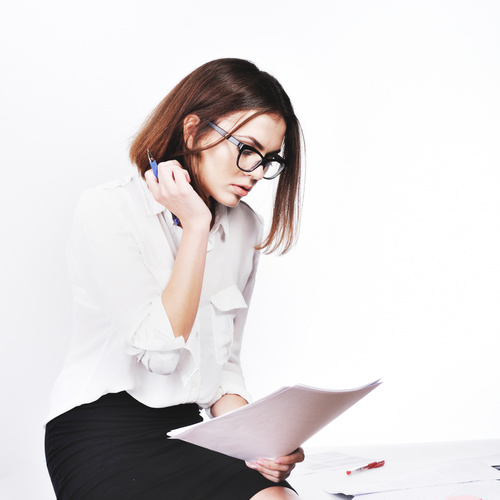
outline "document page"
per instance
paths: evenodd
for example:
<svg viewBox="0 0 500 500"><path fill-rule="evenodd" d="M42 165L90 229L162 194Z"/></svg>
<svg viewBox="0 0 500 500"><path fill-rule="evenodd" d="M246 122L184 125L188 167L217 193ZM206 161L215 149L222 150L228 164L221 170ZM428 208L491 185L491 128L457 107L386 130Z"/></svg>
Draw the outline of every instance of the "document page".
<svg viewBox="0 0 500 500"><path fill-rule="evenodd" d="M341 391L326 390L299 385L282 388L268 396L220 417L191 426L175 430L169 433L170 438L182 440L247 461L254 461L260 458L274 458L291 453L313 435L382 383L376 381L359 388Z"/></svg>
<svg viewBox="0 0 500 500"><path fill-rule="evenodd" d="M494 468L477 459L470 459L441 463L415 473L408 471L404 473L401 467L390 467L397 464L388 463L380 469L363 472L357 475L348 476L340 471L334 471L322 477L321 482L323 489L329 493L340 493L350 495L364 495L382 492L387 495L394 490L400 490L401 500L407 498L401 492L416 488L431 488L444 485L495 480L500 480L500 472ZM427 495L420 498L428 499Z"/></svg>
<svg viewBox="0 0 500 500"><path fill-rule="evenodd" d="M357 496L352 500L445 500L449 498L471 498L485 500L493 500L500 499L500 481L491 480L489 481L478 481L465 483L440 485L418 488L377 493Z"/></svg>
<svg viewBox="0 0 500 500"><path fill-rule="evenodd" d="M305 461L297 465L295 472L296 473L300 471L303 474L316 474L322 471L340 469L346 470L349 468L355 468L369 463L376 460L352 455L347 455L331 451L326 451L319 453L307 453Z"/></svg>

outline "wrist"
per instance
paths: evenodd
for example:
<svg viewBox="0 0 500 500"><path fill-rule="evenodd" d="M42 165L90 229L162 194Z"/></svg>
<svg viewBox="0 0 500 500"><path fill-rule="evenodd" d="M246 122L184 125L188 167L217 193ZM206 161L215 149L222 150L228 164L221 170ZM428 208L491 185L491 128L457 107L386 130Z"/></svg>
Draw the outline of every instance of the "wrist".
<svg viewBox="0 0 500 500"><path fill-rule="evenodd" d="M184 231L191 231L199 233L209 232L212 218L209 212L208 216L198 217L193 219L189 219L181 220L182 227Z"/></svg>

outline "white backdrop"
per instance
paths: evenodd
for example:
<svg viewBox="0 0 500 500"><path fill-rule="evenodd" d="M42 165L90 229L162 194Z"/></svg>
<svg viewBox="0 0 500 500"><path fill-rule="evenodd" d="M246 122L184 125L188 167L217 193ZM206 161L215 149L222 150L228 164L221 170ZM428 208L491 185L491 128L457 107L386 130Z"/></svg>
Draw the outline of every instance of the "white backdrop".
<svg viewBox="0 0 500 500"><path fill-rule="evenodd" d="M258 0L242 3L231 1L102 0L16 1L3 6L0 22L2 180L0 190L2 223L1 300L3 407L1 422L0 497L53 499L44 465L42 421L48 409L49 392L64 359L71 331L69 288L65 265L65 243L77 197L83 189L128 173L127 149L131 138L149 112L182 77L205 61L221 57L245 57L276 76L289 92L304 129L307 146L307 170L301 238L295 250L283 257L264 256L247 327L244 362L249 388L257 398L282 385L299 382L330 388L348 388L382 377L386 383L311 440L309 445L379 443L499 438L500 396L497 381L500 315L500 172L499 165L500 3L495 0L344 0ZM267 216L269 186L262 186L250 203Z"/></svg>

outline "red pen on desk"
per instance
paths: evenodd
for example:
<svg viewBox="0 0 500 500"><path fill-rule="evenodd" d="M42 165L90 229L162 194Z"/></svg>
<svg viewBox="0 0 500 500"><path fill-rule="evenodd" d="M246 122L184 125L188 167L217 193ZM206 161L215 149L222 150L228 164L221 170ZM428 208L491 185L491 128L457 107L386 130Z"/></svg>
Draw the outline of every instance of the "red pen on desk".
<svg viewBox="0 0 500 500"><path fill-rule="evenodd" d="M384 459L383 461L373 462L368 464L364 466L351 470L346 471L346 474L349 475L354 472L357 472L382 467L385 463Z"/></svg>

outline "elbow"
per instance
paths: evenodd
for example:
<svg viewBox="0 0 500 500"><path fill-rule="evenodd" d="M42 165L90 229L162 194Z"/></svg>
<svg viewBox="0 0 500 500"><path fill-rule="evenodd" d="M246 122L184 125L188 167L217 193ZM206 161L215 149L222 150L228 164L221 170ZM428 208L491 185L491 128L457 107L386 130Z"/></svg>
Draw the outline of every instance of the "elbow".
<svg viewBox="0 0 500 500"><path fill-rule="evenodd" d="M146 352L141 356L139 357L139 361L143 364L148 371L160 375L171 375L177 368L180 357L180 352L173 352Z"/></svg>

